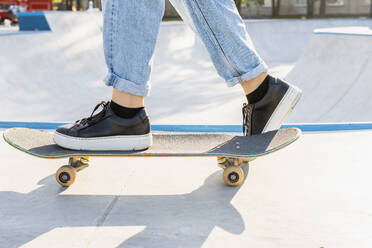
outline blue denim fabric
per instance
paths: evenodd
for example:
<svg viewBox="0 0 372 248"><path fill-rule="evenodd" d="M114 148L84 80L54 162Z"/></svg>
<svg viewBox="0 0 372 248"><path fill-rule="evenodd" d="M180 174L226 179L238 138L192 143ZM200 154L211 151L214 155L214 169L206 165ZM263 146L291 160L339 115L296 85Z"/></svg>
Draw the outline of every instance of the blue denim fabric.
<svg viewBox="0 0 372 248"><path fill-rule="evenodd" d="M165 4L163 0L103 0L104 21L103 36L105 57L109 72L105 80L106 84L122 91L141 96L149 95L150 88L150 79L152 60L160 24L164 13ZM257 77L261 72L267 72L267 66L249 44L245 25L237 10L233 0L170 0L182 18L199 36L205 45L219 75L226 80L228 86L233 86L243 81Z"/></svg>

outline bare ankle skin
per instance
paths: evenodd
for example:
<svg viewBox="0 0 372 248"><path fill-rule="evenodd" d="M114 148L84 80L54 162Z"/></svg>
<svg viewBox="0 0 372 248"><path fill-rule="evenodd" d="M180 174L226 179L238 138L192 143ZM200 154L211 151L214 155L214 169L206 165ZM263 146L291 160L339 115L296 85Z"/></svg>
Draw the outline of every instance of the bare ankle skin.
<svg viewBox="0 0 372 248"><path fill-rule="evenodd" d="M246 95L250 94L251 93L259 87L264 80L268 74L265 71L258 76L257 77L250 80L243 81L241 84L242 87L245 94Z"/></svg>
<svg viewBox="0 0 372 248"><path fill-rule="evenodd" d="M144 97L135 95L125 92L117 90L118 89L113 88L112 95L112 100L116 103L122 106L130 108L135 108L144 107ZM249 94L259 87L259 86L264 80L268 74L265 71L255 78L248 80L242 82L241 85L245 94Z"/></svg>
<svg viewBox="0 0 372 248"><path fill-rule="evenodd" d="M135 108L144 107L144 98L143 96L139 96L124 92L118 90L114 88L113 87L112 96L112 100L116 103L122 106L130 108Z"/></svg>

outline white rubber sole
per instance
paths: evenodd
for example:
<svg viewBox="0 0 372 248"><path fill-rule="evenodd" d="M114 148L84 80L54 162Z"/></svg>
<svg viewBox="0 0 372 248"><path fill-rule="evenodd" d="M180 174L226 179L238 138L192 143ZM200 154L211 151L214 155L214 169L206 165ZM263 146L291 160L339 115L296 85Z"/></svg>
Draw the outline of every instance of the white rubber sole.
<svg viewBox="0 0 372 248"><path fill-rule="evenodd" d="M282 124L288 117L291 113L299 101L302 95L302 91L298 88L296 86L290 85L288 86L290 86L286 93L274 111L269 120L266 124L263 130L263 133L266 132L279 129Z"/></svg>
<svg viewBox="0 0 372 248"><path fill-rule="evenodd" d="M131 151L144 150L152 145L152 135L151 133L144 135L131 135L113 136L101 137L87 138L73 137L56 132L55 132L54 136L54 140L56 144L64 148L75 150L101 151Z"/></svg>

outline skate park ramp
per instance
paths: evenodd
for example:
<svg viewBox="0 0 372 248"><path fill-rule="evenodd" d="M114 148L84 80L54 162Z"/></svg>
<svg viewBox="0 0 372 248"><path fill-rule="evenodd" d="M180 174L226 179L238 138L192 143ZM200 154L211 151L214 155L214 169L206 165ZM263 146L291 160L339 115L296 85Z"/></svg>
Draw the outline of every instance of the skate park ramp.
<svg viewBox="0 0 372 248"><path fill-rule="evenodd" d="M372 101L371 97L372 87L372 31L367 27L350 27L348 28L339 28L319 29L315 30L311 41L300 60L286 78L289 81L294 83L303 90L303 97L296 110L288 121L299 122L367 122L372 120Z"/></svg>
<svg viewBox="0 0 372 248"><path fill-rule="evenodd" d="M202 248L237 247L293 248L306 247L368 248L372 246L372 199L370 195L372 170L370 146L372 138L372 130L355 130L351 132L304 132L300 139L286 149L244 165L246 179L240 187L226 187L222 180L222 171L217 169L216 158L90 158L90 167L78 173L76 181L72 187L62 189L56 182L54 172L68 160L49 160L32 157L17 150L0 140L0 247L14 248L75 247L154 247L168 248L179 247ZM99 13L58 13L46 15L54 32L18 32L14 30L0 30L0 87L1 121L73 121L89 114L94 105L110 95L110 90L101 83L106 71L103 59ZM244 98L239 88L227 88L216 74L203 46L188 28L181 23L162 23L155 59L153 78L153 94L146 100L153 123L176 124L241 124L241 104ZM288 76L308 92L312 88L323 100L338 105L347 105L359 99L333 93L338 87L321 88L301 75L310 72L299 67L304 60L304 67L310 63L301 53L312 53L306 48L311 39L324 38L335 40L327 47L319 46L326 55L333 55L359 63L352 51L338 51L332 48L357 48L367 53L367 35L361 35L365 40L355 41L355 35L336 34L346 39L337 40L333 29L316 34L302 28L292 30L305 33L309 40L298 48L298 53L281 60L276 59L290 51L291 44L284 43L286 34L280 35L280 30L268 27L266 35L250 34L257 50L264 49L257 41L271 45L270 32L276 32L276 43L283 41L283 51L273 46L272 53L278 55L268 58L268 62L282 66L279 73L287 74L289 64L291 68L299 57L300 62ZM327 73L344 73L344 64L317 55L313 64L318 76L325 76L317 65L324 60ZM345 93L348 87L365 97L369 94L367 83L350 76L346 87L339 88ZM318 100L304 92L304 110L307 105L315 112L308 111L307 115L299 115L296 121L313 116L315 120L319 114L312 106ZM355 105L354 112L363 111L366 116L371 112L363 106ZM353 87L352 81L364 85L364 92ZM363 78L368 72L355 65ZM257 21L261 26L256 30L264 30L265 22ZM339 22L350 23L358 19L350 19ZM359 27L369 22L361 19ZM330 20L313 20L319 24ZM344 111L345 119L352 113ZM367 69L367 55L363 56ZM270 27L276 21L267 21Z"/></svg>
<svg viewBox="0 0 372 248"><path fill-rule="evenodd" d="M111 89L105 86L102 80L106 74L102 45L102 17L100 12L46 12L45 14L52 32L28 32L0 31L1 46L0 89L2 93L0 103L7 108L2 111L2 120L11 121L36 121L71 122L89 114L95 104L110 97ZM153 124L241 124L241 105L245 98L239 87L227 88L224 82L217 74L202 43L187 26L180 22L164 22L161 26L154 58L154 64L152 76L152 92L146 101ZM282 77L286 76L301 56L312 37L314 28L341 26L371 26L372 19L346 19L302 20L246 20L247 29L255 48L271 68L272 73ZM300 114L290 122L302 122L310 118L301 119ZM168 99L168 104L164 104L164 99ZM296 78L292 81L296 84Z"/></svg>
<svg viewBox="0 0 372 248"><path fill-rule="evenodd" d="M313 30L323 28L357 26L372 27L372 20L370 19L348 18L350 19L334 19L329 19L297 20L249 20L245 22L249 34L255 48L268 65L273 66L277 64L293 64L300 58L312 37Z"/></svg>

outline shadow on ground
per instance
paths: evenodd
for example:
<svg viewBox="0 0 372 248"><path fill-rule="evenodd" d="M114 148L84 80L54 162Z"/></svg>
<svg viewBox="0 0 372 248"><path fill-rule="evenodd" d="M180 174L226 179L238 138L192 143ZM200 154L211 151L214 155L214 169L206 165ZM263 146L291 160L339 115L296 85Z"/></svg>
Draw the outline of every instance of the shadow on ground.
<svg viewBox="0 0 372 248"><path fill-rule="evenodd" d="M188 194L172 195L99 195L95 196L79 195L62 195L63 189L56 184L54 175L50 175L39 182L41 187L27 194L7 191L0 192L0 209L6 210L0 213L2 221L0 228L0 244L5 244L9 247L19 247L56 228L65 227L76 227L125 226L145 226L144 230L121 243L118 247L181 247L201 247L213 229L219 227L233 234L239 234L244 231L245 225L241 215L230 202L240 188L226 187L221 181L221 171L214 173L207 178L202 186ZM244 164L243 168L247 174L249 166Z"/></svg>

